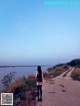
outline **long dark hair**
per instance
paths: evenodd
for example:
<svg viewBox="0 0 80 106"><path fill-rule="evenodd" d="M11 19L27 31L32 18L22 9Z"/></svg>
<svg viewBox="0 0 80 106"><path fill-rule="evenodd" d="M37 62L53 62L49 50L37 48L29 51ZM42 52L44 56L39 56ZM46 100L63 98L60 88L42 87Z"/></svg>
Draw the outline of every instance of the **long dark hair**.
<svg viewBox="0 0 80 106"><path fill-rule="evenodd" d="M39 77L40 76L42 76L42 73L41 66L38 66L37 69Z"/></svg>

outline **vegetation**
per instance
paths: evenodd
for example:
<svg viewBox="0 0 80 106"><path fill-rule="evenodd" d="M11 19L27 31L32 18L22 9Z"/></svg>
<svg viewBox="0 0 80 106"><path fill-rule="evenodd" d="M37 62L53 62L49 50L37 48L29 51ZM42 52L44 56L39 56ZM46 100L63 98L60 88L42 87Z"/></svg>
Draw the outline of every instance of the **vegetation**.
<svg viewBox="0 0 80 106"><path fill-rule="evenodd" d="M75 59L67 63L67 65L80 67L80 59Z"/></svg>
<svg viewBox="0 0 80 106"><path fill-rule="evenodd" d="M69 69L69 68L70 67L65 64L59 64L53 67L48 68L49 77L50 76L55 77L61 74Z"/></svg>
<svg viewBox="0 0 80 106"><path fill-rule="evenodd" d="M9 76L13 74L10 73L5 76L4 77L2 80L2 82L5 86L5 90L4 88L1 92L6 93L10 93L10 92L14 94L14 106L35 106L36 104L36 80L34 75L30 75L26 78L27 77L20 77L14 80L14 82L12 79L8 79L12 77ZM8 78L6 82L5 81L5 77Z"/></svg>
<svg viewBox="0 0 80 106"><path fill-rule="evenodd" d="M75 69L72 73L71 77L76 80L80 80L80 59L75 59L65 64L59 64L52 67L49 67L47 71L48 71L48 76L56 77L57 76L61 74L66 71L67 71L64 75L62 76L65 77L66 75L70 70L68 71L66 70L68 70L70 66L73 67L75 67Z"/></svg>
<svg viewBox="0 0 80 106"><path fill-rule="evenodd" d="M71 75L71 77L75 80L79 80L80 82L80 68L75 68Z"/></svg>
<svg viewBox="0 0 80 106"><path fill-rule="evenodd" d="M9 74L5 75L1 81L3 85L7 87L7 85L8 87L14 78L14 76L16 72L10 72Z"/></svg>

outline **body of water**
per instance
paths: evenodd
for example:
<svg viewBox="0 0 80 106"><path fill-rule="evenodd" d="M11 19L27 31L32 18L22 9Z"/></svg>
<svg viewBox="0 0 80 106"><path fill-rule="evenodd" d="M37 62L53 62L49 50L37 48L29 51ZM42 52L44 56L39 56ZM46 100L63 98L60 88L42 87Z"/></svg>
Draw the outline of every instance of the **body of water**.
<svg viewBox="0 0 80 106"><path fill-rule="evenodd" d="M34 76L37 69L37 67L6 67L4 68L0 68L0 88L2 86L1 81L1 80L4 76L5 75L6 75L11 72L16 72L15 77L16 78L21 76L25 76L26 77L30 74L34 74ZM48 66L44 67L42 67L42 71L44 72L47 71Z"/></svg>

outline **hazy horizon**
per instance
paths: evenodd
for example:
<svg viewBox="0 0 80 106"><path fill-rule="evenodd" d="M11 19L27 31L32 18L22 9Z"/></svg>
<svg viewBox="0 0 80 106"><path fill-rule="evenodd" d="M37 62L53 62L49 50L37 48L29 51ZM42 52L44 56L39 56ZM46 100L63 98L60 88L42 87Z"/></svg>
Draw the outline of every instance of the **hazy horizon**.
<svg viewBox="0 0 80 106"><path fill-rule="evenodd" d="M19 0L1 0L0 3L0 65L26 65L24 64L31 65L48 65L54 65L60 63L68 62L69 61L76 58L80 58L80 12L80 5L48 5L43 2L46 0L23 0L25 1ZM61 0L56 0L59 1ZM70 0L65 0L68 1ZM80 0L76 0L78 1Z"/></svg>
<svg viewBox="0 0 80 106"><path fill-rule="evenodd" d="M48 65L53 66L61 63L65 63L69 62L74 59L80 59L80 57L74 57L76 58L71 58L67 59L69 58L63 59L58 59L60 60L56 59L55 61L51 59L49 60L46 61L48 62L44 61L38 61L40 60L33 62L34 61L30 62L23 62L23 64L20 60L20 62L14 62L10 63L9 61L9 63L5 62L1 62L0 65L1 66L10 66L23 65Z"/></svg>

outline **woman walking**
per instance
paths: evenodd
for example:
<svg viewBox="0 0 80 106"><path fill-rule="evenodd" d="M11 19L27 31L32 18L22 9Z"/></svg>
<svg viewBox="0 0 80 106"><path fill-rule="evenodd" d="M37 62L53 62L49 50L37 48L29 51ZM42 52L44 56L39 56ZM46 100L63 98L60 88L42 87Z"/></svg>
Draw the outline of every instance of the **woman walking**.
<svg viewBox="0 0 80 106"><path fill-rule="evenodd" d="M37 69L36 73L37 83L36 82L37 86L37 89L38 101L42 101L42 90L43 78L43 74L41 68L41 66L38 66Z"/></svg>

